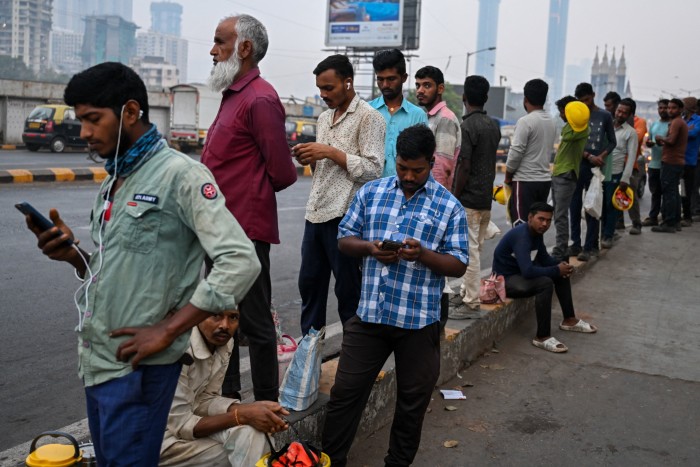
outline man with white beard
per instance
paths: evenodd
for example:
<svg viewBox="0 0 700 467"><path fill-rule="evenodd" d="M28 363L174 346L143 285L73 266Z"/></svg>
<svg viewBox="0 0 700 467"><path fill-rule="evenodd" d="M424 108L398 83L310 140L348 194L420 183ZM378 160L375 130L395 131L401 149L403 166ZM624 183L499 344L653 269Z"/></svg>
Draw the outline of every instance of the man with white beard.
<svg viewBox="0 0 700 467"><path fill-rule="evenodd" d="M211 88L223 94L220 110L209 130L201 160L211 171L226 200L226 205L254 244L263 270L240 304L240 330L248 339L253 387L255 399L277 401L279 383L275 326L271 315L270 244L280 244L275 193L293 184L297 175L286 140L285 125L285 111L274 88L260 76L258 64L265 56L268 45L267 29L256 19L247 15L225 17L217 26L211 51L214 63L209 82ZM240 399L240 381L238 339L237 337L222 389L223 395Z"/></svg>

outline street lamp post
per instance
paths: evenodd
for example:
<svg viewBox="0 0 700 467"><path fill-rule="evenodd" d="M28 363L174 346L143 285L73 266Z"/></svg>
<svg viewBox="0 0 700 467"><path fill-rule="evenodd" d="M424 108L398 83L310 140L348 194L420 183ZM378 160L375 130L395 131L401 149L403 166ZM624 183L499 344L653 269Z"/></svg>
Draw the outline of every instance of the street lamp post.
<svg viewBox="0 0 700 467"><path fill-rule="evenodd" d="M470 75L469 74L469 67L470 57L481 52L497 50L496 49L495 45L491 47L485 48L471 52L467 52L466 59L466 66L465 77Z"/></svg>

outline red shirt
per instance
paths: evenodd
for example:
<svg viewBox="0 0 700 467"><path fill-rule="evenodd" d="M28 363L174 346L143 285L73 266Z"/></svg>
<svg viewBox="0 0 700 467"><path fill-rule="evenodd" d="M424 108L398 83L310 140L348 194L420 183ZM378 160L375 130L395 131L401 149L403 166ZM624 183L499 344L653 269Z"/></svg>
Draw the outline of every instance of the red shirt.
<svg viewBox="0 0 700 467"><path fill-rule="evenodd" d="M285 124L285 111L275 90L268 82L261 78L259 68L254 68L238 79L224 91L218 115L209 129L201 160L212 172L219 187L226 199L226 205L250 239L280 244L275 193L284 189L296 182L297 174L286 139Z"/></svg>

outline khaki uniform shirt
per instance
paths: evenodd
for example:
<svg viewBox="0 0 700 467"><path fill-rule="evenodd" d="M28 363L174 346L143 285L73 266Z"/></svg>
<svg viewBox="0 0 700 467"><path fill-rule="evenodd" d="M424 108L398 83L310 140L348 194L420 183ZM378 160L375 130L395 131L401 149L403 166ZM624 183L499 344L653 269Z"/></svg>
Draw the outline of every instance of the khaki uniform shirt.
<svg viewBox="0 0 700 467"><path fill-rule="evenodd" d="M174 444L180 441L195 441L193 431L198 422L205 416L212 416L226 413L231 404L239 403L239 400L221 397L221 389L232 350L234 340L230 340L226 346L217 347L213 355L209 350L206 341L196 326L192 331L190 345L187 352L195 361L190 365L184 365L178 383L172 406L169 414L165 436L161 451L165 451ZM190 457L196 457L196 453L189 452ZM202 449L206 448L209 444L203 442ZM169 459L171 464L174 459Z"/></svg>

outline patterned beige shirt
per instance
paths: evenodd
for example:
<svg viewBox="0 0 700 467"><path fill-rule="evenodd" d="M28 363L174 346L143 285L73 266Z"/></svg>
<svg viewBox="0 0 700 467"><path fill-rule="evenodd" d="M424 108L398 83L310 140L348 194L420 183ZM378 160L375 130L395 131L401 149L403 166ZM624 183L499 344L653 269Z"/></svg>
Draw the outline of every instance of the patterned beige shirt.
<svg viewBox="0 0 700 467"><path fill-rule="evenodd" d="M380 177L384 164L384 145L386 126L384 118L366 102L355 96L344 114L333 124L334 109L330 109L319 115L317 129L317 142L331 146L345 152L347 157L347 171L329 159L324 159L316 163L313 175L311 191L306 209L306 220L313 223L321 223L344 216L357 190L365 183Z"/></svg>

